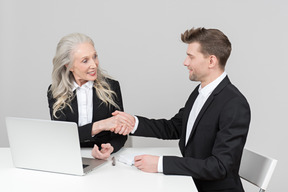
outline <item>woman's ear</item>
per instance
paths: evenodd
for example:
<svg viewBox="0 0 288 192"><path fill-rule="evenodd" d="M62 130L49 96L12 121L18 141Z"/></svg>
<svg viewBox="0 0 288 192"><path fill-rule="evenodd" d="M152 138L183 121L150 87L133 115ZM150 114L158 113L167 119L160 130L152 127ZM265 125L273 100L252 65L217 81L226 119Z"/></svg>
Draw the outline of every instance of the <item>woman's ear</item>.
<svg viewBox="0 0 288 192"><path fill-rule="evenodd" d="M68 64L65 64L65 67L68 69ZM71 71L72 72L73 71L73 67L68 70Z"/></svg>

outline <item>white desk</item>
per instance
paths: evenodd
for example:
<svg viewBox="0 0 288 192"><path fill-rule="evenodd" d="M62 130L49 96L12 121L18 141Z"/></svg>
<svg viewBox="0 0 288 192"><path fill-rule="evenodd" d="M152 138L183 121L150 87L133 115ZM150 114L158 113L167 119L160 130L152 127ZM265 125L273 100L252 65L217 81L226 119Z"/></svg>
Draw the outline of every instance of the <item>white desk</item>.
<svg viewBox="0 0 288 192"><path fill-rule="evenodd" d="M198 192L191 177L185 176L168 176L161 173L146 173L139 170L133 166L130 166L117 161L116 166L112 166L112 161L110 160L104 165L96 169L84 176L76 176L61 174L30 170L15 168L12 161L10 150L9 148L0 148L0 192L17 192L21 191L26 192L34 192L38 191L45 192L80 191L85 192L92 191L101 192L99 191L127 192L132 191L143 192L141 191L150 192L158 191L157 192L165 191L166 192L185 191ZM180 156L180 151L176 148L124 148L115 154L116 159L120 154L131 153L161 155L176 155ZM90 150L82 150L82 157L91 157Z"/></svg>

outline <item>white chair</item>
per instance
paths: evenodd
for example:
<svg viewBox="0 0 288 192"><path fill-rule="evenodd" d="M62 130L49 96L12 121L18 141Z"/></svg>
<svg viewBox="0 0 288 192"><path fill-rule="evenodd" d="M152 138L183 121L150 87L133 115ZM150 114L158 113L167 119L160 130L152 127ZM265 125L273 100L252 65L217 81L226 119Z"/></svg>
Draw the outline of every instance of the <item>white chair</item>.
<svg viewBox="0 0 288 192"><path fill-rule="evenodd" d="M241 178L255 185L260 188L260 192L264 192L267 188L269 182L271 178L277 163L277 160L258 154L247 149L244 149L240 166L239 174Z"/></svg>

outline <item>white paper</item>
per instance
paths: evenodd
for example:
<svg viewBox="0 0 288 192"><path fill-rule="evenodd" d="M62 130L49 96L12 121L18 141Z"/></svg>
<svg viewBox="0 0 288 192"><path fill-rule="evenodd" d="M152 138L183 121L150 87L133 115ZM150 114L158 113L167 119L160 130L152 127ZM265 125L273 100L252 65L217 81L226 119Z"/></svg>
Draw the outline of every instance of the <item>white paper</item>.
<svg viewBox="0 0 288 192"><path fill-rule="evenodd" d="M134 165L134 157L139 155L143 155L142 154L136 153L130 153L126 154L122 154L120 156L119 154L118 161L131 166Z"/></svg>

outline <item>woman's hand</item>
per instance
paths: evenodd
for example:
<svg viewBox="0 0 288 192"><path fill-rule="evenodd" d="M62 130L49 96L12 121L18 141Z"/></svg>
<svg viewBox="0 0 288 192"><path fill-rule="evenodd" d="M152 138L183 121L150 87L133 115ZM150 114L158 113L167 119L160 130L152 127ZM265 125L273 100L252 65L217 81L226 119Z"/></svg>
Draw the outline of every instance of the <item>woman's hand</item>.
<svg viewBox="0 0 288 192"><path fill-rule="evenodd" d="M101 159L105 160L110 157L110 156L114 149L113 146L112 147L110 143L105 143L107 144L103 144L101 145L101 149L100 151L98 147L95 143L93 150L92 148L92 156L97 159Z"/></svg>
<svg viewBox="0 0 288 192"><path fill-rule="evenodd" d="M111 129L109 130L117 134L127 135L128 134L134 129L135 123L135 118L131 115L127 113L119 111L116 111L111 114L117 119L117 120L121 122L120 126L115 126L117 127Z"/></svg>
<svg viewBox="0 0 288 192"><path fill-rule="evenodd" d="M135 124L135 120L134 117L126 113L118 111L116 111L112 113L113 116L109 118L95 122L93 123L92 130L92 136L97 134L103 131L110 131L119 134L126 135L130 133L133 129Z"/></svg>

